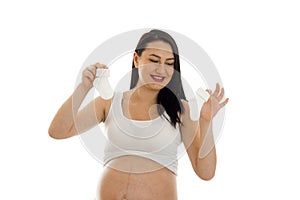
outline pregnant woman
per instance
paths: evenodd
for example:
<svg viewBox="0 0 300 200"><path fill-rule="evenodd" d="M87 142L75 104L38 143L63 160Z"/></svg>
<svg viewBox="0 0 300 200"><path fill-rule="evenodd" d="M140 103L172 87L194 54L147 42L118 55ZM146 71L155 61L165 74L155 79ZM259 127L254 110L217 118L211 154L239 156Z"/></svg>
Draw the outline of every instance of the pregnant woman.
<svg viewBox="0 0 300 200"><path fill-rule="evenodd" d="M59 139L68 138L84 132L99 124L104 123L108 141L104 151L104 171L101 177L96 195L98 200L177 200L177 186L176 182L177 168L177 148L182 142L186 149L192 166L197 176L204 180L209 180L214 177L216 166L216 152L212 130L212 121L217 112L228 103L228 98L223 101L224 91L217 82L215 91L207 90L209 96L208 100L202 105L198 119L191 119L189 104L185 97L181 81L179 55L177 46L173 38L166 32L159 30L151 30L140 38L133 56L130 90L122 92L115 92L112 98L106 100L100 96L96 98L82 109L79 108L88 92L92 88L97 69L105 69L109 67L99 63L86 67L82 74L82 80L73 93L60 108L56 114L49 128L49 134L52 138Z"/></svg>

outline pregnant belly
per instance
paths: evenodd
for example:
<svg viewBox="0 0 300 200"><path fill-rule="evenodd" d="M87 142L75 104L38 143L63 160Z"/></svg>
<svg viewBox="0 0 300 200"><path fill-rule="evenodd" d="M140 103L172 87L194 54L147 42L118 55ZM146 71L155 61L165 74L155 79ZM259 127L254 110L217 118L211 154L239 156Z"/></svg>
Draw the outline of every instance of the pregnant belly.
<svg viewBox="0 0 300 200"><path fill-rule="evenodd" d="M176 176L168 169L151 160L144 158L136 156L123 156L113 160L109 163L109 167L105 168L100 181L98 190L99 194L97 200L154 200L177 200ZM145 168L149 169L150 168L145 166L152 166L151 168L155 166L157 167L156 170L140 171L136 174L137 170L145 169ZM123 168L121 169L116 167L120 167L122 164Z"/></svg>

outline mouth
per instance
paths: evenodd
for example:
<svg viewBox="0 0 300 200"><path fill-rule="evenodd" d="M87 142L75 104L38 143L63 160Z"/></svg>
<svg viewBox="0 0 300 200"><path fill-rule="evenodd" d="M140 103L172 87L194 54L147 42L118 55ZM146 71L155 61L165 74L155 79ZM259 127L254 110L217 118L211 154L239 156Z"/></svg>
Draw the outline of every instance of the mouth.
<svg viewBox="0 0 300 200"><path fill-rule="evenodd" d="M154 75L150 75L155 82L163 82L165 78L166 77Z"/></svg>

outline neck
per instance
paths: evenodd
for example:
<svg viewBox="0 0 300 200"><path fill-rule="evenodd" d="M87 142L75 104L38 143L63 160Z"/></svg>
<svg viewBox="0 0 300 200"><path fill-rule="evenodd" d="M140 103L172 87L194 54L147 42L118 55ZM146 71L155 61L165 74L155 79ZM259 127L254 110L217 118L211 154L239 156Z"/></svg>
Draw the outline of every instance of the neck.
<svg viewBox="0 0 300 200"><path fill-rule="evenodd" d="M150 89L145 86L140 86L142 87L138 87L134 88L131 97L131 101L134 102L139 102L148 103L152 105L157 103L157 96L159 92L159 90L156 90Z"/></svg>

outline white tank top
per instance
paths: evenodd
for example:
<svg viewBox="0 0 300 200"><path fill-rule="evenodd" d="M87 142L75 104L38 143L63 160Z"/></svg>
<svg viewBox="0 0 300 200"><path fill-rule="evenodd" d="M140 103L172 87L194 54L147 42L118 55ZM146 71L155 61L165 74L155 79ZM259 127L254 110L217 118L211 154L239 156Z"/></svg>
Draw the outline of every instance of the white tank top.
<svg viewBox="0 0 300 200"><path fill-rule="evenodd" d="M172 171L177 175L177 167L178 163L177 159L178 147L182 143L181 134L178 125L176 129L162 116L160 116L152 120L141 121L128 119L123 113L122 108L122 104L123 92L117 92L114 96L108 115L104 123L108 141L106 143L104 151L104 166L108 164L108 162L116 158L127 155L135 155L150 159L166 167ZM165 111L165 116L168 116Z"/></svg>

